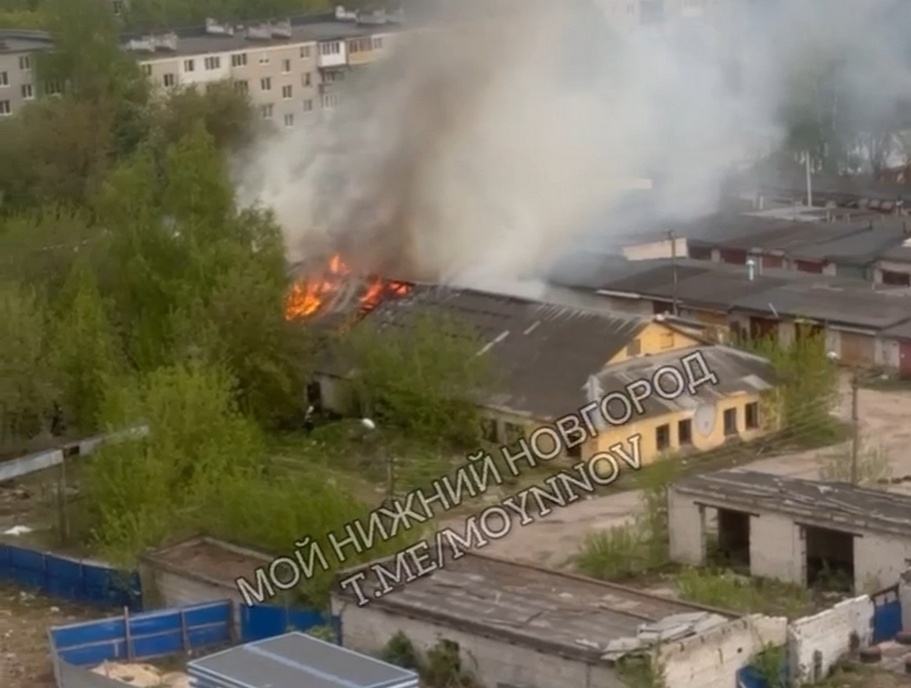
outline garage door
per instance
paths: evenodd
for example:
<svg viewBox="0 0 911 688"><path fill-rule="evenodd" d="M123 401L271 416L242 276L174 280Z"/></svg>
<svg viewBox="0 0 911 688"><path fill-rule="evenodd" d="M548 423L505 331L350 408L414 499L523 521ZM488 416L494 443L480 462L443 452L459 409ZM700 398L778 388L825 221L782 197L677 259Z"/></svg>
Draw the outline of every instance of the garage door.
<svg viewBox="0 0 911 688"><path fill-rule="evenodd" d="M900 362L899 360L900 376L902 379L911 380L911 341L903 340L899 342L899 350Z"/></svg>
<svg viewBox="0 0 911 688"><path fill-rule="evenodd" d="M875 353L875 341L873 337L866 335L857 333L840 331L841 351L840 360L844 365L868 367L874 365Z"/></svg>

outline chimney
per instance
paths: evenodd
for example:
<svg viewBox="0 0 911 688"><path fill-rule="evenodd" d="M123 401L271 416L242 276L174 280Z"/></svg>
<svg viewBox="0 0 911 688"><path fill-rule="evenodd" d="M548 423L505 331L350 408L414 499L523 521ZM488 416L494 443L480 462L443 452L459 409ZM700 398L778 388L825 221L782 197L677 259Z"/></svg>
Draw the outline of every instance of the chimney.
<svg viewBox="0 0 911 688"><path fill-rule="evenodd" d="M751 257L749 257L746 262L747 269L748 273L748 277L749 281L754 281L755 277L756 267L756 261Z"/></svg>

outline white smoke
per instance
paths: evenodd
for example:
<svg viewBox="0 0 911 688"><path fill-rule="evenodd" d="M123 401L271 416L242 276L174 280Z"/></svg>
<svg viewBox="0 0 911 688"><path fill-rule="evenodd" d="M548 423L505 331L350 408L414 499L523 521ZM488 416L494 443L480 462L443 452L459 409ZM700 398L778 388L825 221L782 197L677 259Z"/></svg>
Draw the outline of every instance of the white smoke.
<svg viewBox="0 0 911 688"><path fill-rule="evenodd" d="M611 30L609 18L592 4L550 2L519 2L515 15L483 13L469 1L460 15L429 30L403 35L391 57L345 85L345 102L329 123L262 142L241 183L244 193L273 207L285 230L289 252L296 259L341 246L367 269L476 286L534 291L534 278L599 218L599 242L607 248L612 235L629 234L628 216L610 214L621 203L632 180L654 177L650 216L683 220L714 211L722 181L732 168L747 161L756 145L776 146L784 134L778 122L780 105L793 92L795 67L812 65L822 50L862 56L845 82L884 112L910 80L895 52L902 43L902 30L890 37L862 32L872 8L888 4L887 0L788 0L748 10L746 0L718 0L706 20L681 20L659 29Z"/></svg>

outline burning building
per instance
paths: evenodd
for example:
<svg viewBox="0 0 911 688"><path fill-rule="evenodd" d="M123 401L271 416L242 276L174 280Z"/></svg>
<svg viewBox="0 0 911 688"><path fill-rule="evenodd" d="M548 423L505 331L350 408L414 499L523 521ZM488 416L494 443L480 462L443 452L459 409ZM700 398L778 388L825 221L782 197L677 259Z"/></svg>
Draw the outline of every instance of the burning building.
<svg viewBox="0 0 911 688"><path fill-rule="evenodd" d="M408 282L386 279L379 276L363 275L354 270L345 262L340 254L334 254L323 267L298 266L298 276L287 295L285 313L288 320L324 316L360 317L370 312L384 299L401 297L409 293L412 287Z"/></svg>

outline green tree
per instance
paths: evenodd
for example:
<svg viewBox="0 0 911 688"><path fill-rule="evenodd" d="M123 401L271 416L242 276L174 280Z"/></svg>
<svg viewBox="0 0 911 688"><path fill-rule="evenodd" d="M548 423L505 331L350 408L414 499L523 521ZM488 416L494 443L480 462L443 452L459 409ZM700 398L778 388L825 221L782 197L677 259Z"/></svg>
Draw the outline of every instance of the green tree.
<svg viewBox="0 0 911 688"><path fill-rule="evenodd" d="M197 123L202 123L205 129L213 138L216 147L221 150L242 148L251 142L258 122L248 95L238 91L230 82L218 82L207 86L205 90L194 87L185 88L170 94L158 103L153 114L154 122L166 145L175 143L188 135Z"/></svg>
<svg viewBox="0 0 911 688"><path fill-rule="evenodd" d="M34 290L8 281L0 281L0 447L19 449L21 444L38 436L45 428L45 417L50 412L56 391L46 358L48 352L46 311L43 302Z"/></svg>
<svg viewBox="0 0 911 688"><path fill-rule="evenodd" d="M113 382L106 390L100 416L103 428L113 431L146 423L149 432L145 438L120 441L102 449L85 468L84 484L88 521L95 543L117 560L126 561L143 549L179 532L197 529L201 517L224 481L233 480L245 484L257 477L265 452L257 426L239 413L233 401L233 381L224 371L197 365L178 365L161 368L150 374Z"/></svg>
<svg viewBox="0 0 911 688"><path fill-rule="evenodd" d="M492 372L489 358L477 355L483 344L471 327L452 318L433 313L427 313L402 323L400 327L375 327L373 318L352 329L338 344L339 358L346 369L354 370L353 387L363 411L385 425L397 428L411 437L434 444L441 442L462 447L476 445L480 434L480 421L476 399L489 387Z"/></svg>
<svg viewBox="0 0 911 688"><path fill-rule="evenodd" d="M838 399L838 369L828 358L824 334L806 334L783 346L773 338L743 341L742 347L766 358L773 364L779 381L769 401L779 414L781 429L799 433L799 438L805 440L821 440L834 437L837 431L837 424L832 414Z"/></svg>
<svg viewBox="0 0 911 688"><path fill-rule="evenodd" d="M108 318L107 311L93 274L86 264L77 262L58 302L51 327L53 370L57 374L63 409L72 423L84 435L95 431L106 385L122 370L120 343Z"/></svg>

